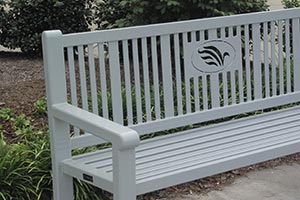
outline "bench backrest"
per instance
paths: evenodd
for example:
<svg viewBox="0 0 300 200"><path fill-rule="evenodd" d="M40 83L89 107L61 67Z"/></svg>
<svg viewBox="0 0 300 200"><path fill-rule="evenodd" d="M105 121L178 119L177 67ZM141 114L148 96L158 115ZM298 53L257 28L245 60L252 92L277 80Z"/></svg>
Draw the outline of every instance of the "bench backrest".
<svg viewBox="0 0 300 200"><path fill-rule="evenodd" d="M133 128L142 134L163 130L216 119L261 109L299 101L300 93L300 9L266 12L179 22L82 33L62 35L60 48L64 48L66 62L61 61L61 67L66 67L68 73L66 77L72 104ZM73 140L73 148L80 147L101 142L90 135L79 135L79 131L75 128L75 136Z"/></svg>

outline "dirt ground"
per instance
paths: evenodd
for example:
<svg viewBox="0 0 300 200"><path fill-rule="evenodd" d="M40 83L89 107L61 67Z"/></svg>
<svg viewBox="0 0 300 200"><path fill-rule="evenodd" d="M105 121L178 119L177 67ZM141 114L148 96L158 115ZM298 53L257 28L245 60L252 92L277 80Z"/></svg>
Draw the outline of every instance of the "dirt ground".
<svg viewBox="0 0 300 200"><path fill-rule="evenodd" d="M26 114L32 117L36 124L46 123L45 119L40 119L35 116L33 104L38 100L45 97L45 88L42 59L40 58L34 58L26 57L18 53L8 53L0 51L0 107L5 107L13 109L16 114ZM147 194L139 197L139 200L146 200L163 199L168 197L168 199L190 194L202 194L212 190L221 190L224 186L233 182L237 176L246 176L248 171L274 167L286 163L291 164L296 162L300 164L300 154L295 154L293 155L256 165L251 166L210 177L165 189ZM12 130L9 130L7 124L3 124L4 133L9 137L13 137ZM4 122L0 122L1 125Z"/></svg>
<svg viewBox="0 0 300 200"><path fill-rule="evenodd" d="M12 108L15 112L19 114L23 113L26 114L31 115L33 111L33 104L39 99L43 98L45 95L45 87L42 60L41 58L32 58L26 57L18 53L11 53L0 52L0 106L5 107Z"/></svg>
<svg viewBox="0 0 300 200"><path fill-rule="evenodd" d="M0 51L0 108L9 108L13 110L16 115L25 114L32 118L32 122L37 128L42 127L46 124L47 120L45 117L39 117L34 114L34 109L33 105L36 101L45 97L45 87L42 60L41 58L34 58L26 57L16 52L6 52ZM6 138L6 142L10 143L14 142L15 135L10 123L1 119L0 118L0 123L3 127L3 133Z"/></svg>

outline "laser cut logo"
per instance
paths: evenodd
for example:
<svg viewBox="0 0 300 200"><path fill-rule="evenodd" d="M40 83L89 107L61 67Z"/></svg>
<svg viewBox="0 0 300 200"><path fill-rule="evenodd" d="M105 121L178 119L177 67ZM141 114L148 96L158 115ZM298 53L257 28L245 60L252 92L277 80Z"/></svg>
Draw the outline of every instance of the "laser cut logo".
<svg viewBox="0 0 300 200"><path fill-rule="evenodd" d="M236 52L233 46L229 43L225 41L221 40L213 40L211 41L207 41L203 43L200 44L198 48L196 48L192 55L192 64L194 68L202 72L211 73L213 73L218 72L223 70L232 64L236 56Z"/></svg>

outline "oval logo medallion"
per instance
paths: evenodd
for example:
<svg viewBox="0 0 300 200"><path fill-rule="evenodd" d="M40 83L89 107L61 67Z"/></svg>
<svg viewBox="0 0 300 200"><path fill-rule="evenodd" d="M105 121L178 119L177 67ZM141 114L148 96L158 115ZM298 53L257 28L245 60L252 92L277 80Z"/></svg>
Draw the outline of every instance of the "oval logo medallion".
<svg viewBox="0 0 300 200"><path fill-rule="evenodd" d="M225 41L221 40L210 40L212 41L207 41L199 45L199 47L195 49L192 55L192 64L196 70L198 70L202 72L211 73L218 72L223 70L232 64L235 59L236 55L236 51L234 47L229 43Z"/></svg>

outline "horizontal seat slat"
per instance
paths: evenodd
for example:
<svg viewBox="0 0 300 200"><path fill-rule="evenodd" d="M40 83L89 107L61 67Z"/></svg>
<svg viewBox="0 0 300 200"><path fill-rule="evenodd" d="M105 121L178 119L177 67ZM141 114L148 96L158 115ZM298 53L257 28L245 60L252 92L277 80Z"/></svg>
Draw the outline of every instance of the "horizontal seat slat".
<svg viewBox="0 0 300 200"><path fill-rule="evenodd" d="M172 173L143 179L137 182L137 194L141 194L160 189L172 186L177 184L195 180L231 170L243 167L273 159L283 156L299 152L300 140L296 140L292 139L294 140L273 146L268 147L261 149L259 149L242 154L232 156L213 161L205 165L199 166L194 166L189 168L185 168Z"/></svg>
<svg viewBox="0 0 300 200"><path fill-rule="evenodd" d="M156 160L163 160L167 160L167 162L170 157L173 158L177 158L176 160L185 158L188 156L195 156L200 154L200 155L220 150L229 147L245 144L247 143L256 141L257 138L262 139L269 138L267 137L272 137L272 131L267 131L269 132L262 132L256 135L252 134L249 136L242 135L234 138L225 139L220 141L207 143L206 145L203 145L202 149L198 150L194 150L193 148L189 148L187 152L183 152L179 150L178 154L171 152L174 154L170 154L166 156L162 159L163 158L156 158ZM153 166L158 163L153 162L156 161L154 160L149 161L151 162L138 163L137 166L137 171L150 167L149 164L154 163ZM298 123L293 127L293 131L297 131L299 130L298 125L299 127L300 123ZM283 128L281 131L284 132L280 134L282 134L288 131Z"/></svg>
<svg viewBox="0 0 300 200"><path fill-rule="evenodd" d="M227 145L232 146L245 143L249 140L250 143L252 138L253 141L257 138L261 138L269 136L272 137L273 132L280 133L279 131L285 132L291 128L298 130L300 123L300 117L298 116L297 120L292 120L288 123L279 125L274 127L274 125L269 125L261 129L256 129L248 130L244 132L236 130L234 134L230 132L227 136L223 136L219 138L215 135L211 137L195 140L191 140L186 142L178 142L178 144L167 146L167 150L163 150L166 148L159 148L155 151L147 152L147 155L140 155L140 153L137 153L137 171L142 170L147 167L152 166L159 165L161 160L168 160L172 157L178 160L185 158L191 154L194 156L198 154L206 154L212 151L217 151L223 148ZM97 162L94 166L98 165L97 169L102 169L110 173L112 169L111 164L111 160L106 160L106 163L101 163L101 167Z"/></svg>
<svg viewBox="0 0 300 200"><path fill-rule="evenodd" d="M231 122L227 122L223 123L221 131L218 125L213 125L213 127L205 127L201 128L201 132L198 131L198 129L185 131L181 133L175 134L170 135L163 138L156 138L144 141L143 140L143 145L138 147L136 151L137 153L138 164L145 162L152 162L151 156L149 159L149 155L154 156L158 159L163 159L164 153L170 151L174 154L178 151L184 151L180 148L184 148L187 152L188 150L187 146L191 147L191 151L195 151L198 147L192 148L196 144L203 143L208 143L203 146L213 145L207 142L215 140L232 136L235 136L235 134L240 134L243 130L251 131L255 131L264 128L270 128L276 130L276 128L272 128L272 126L282 124L283 128L289 126L282 123L291 123L300 118L298 117L297 109L293 108L288 110L290 111L281 112L270 114L265 114L266 116L261 119L261 116L253 117L247 120L247 123L238 123L233 127ZM111 165L111 159L105 159L105 162L103 157L96 156L94 161L90 161L99 166L98 162L102 162L102 164L99 168ZM248 128L252 126L256 123L255 130L253 127L251 130ZM240 119L240 122L244 121L244 119ZM156 154L160 154L160 156L154 155ZM281 127L277 127L278 130ZM159 152L156 150L159 148Z"/></svg>
<svg viewBox="0 0 300 200"><path fill-rule="evenodd" d="M169 179L177 173L189 173L190 169L200 170L214 163L248 154L273 147L282 146L291 142L300 142L300 107L288 108L290 109L281 110L250 117L246 119L239 119L214 125L190 130L170 135L143 141L136 150L136 179L139 194L149 191L157 187L150 184L160 180ZM112 192L112 159L111 148L99 151L76 156L63 162L64 173L68 174L83 180L83 172L95 178L93 184ZM187 177L186 181L193 179Z"/></svg>
<svg viewBox="0 0 300 200"><path fill-rule="evenodd" d="M220 124L216 124L201 128L201 134L197 131L192 131L190 130L179 133L175 133L162 138L158 138L150 139L143 141L143 145L138 147L136 151L141 155L143 155L139 152L145 151L151 149L155 149L164 146L169 145L180 140L180 141L191 140L201 137L209 132L210 134L219 132L222 126L222 131L235 129L232 126L232 121L228 121L230 122L225 122ZM280 118L290 117L298 114L300 108L294 107L283 110L275 111L271 113L265 113L263 118L259 115L249 118L245 118L239 119L240 124L239 124L238 128L244 128L252 125L257 122L259 118L260 123L264 123L270 121ZM89 162L93 161L96 162L104 160L111 157L110 151L97 151L99 152L94 152L86 154L73 157L73 160L81 159L84 163L86 158ZM242 123L243 121L247 121L247 123ZM187 131L189 134L188 136L186 135ZM105 153L105 155L102 154Z"/></svg>
<svg viewBox="0 0 300 200"><path fill-rule="evenodd" d="M111 159L111 149L104 149L106 150L102 150L90 153L82 154L77 156L73 156L73 159L74 161L79 160L80 162L84 162L84 163L93 161L95 159L99 159L101 156L101 160L104 160L108 158Z"/></svg>
<svg viewBox="0 0 300 200"><path fill-rule="evenodd" d="M279 134L279 131L285 131L290 129L288 128L297 128L300 124L300 116L297 117L285 119L280 122L279 120L271 124L264 125L258 126L252 129L248 130L235 130L233 131L229 130L221 131L218 133L211 136L205 136L197 138L186 139L186 141L178 140L177 143L161 145L161 146L147 151L141 152L137 150L137 171L146 167L142 166L152 167L151 166L159 165L159 160L167 160L171 157L173 157L177 160L183 158L192 153L201 152L205 154L210 152L208 150L215 146L216 150L225 146L223 145L229 144L233 146L237 143L242 141L243 142L249 138L259 138L260 135L272 135L273 131ZM90 167L97 167L97 169L102 169L108 172L112 171L111 163L111 159L107 159L101 162L100 160L95 161ZM185 136L189 137L189 133ZM198 148L201 144L201 149ZM249 129L247 126L245 129ZM225 131L228 134L224 134Z"/></svg>
<svg viewBox="0 0 300 200"><path fill-rule="evenodd" d="M97 186L101 185L101 186L104 190L111 191L112 186L112 179L111 174L106 173L102 171L98 170L94 168L88 167L82 163L76 162L76 163L65 161L63 161L62 164L62 170L64 173L82 180L84 180L83 177L84 175L88 175L93 177L93 184Z"/></svg>
<svg viewBox="0 0 300 200"><path fill-rule="evenodd" d="M281 118L288 117L286 116L298 115L299 109L300 108L294 107L283 110L274 111L271 113L264 113L264 118L260 115L253 116L250 118L243 118L239 119L240 124L239 127L243 127L250 126L254 124L257 124L258 119L256 118L260 118L260 123L271 121L280 117ZM145 140L143 145L142 147L138 147L138 150L147 150L149 146L153 147L153 140L158 140L155 143L156 147L162 144L165 144L166 139L167 140L171 142L173 137L177 140L180 138L177 137L185 137L184 132L182 132L177 134L175 133L163 138L157 138L146 140ZM213 131L217 130L218 131L222 126L222 130L232 129L232 121L228 121L226 122L220 123L216 123L211 125L202 127L202 133L205 134L205 131ZM199 133L195 132L194 134L190 132L189 138L198 137L199 137ZM248 122L245 124L241 122L246 121Z"/></svg>
<svg viewBox="0 0 300 200"><path fill-rule="evenodd" d="M147 178L162 175L167 175L167 173L171 173L178 170L187 169L188 167L199 166L220 159L249 152L255 150L275 145L284 143L284 142L296 140L300 140L300 137L298 133L294 131L290 133L281 134L278 136L276 135L272 135L267 138L256 137L262 140L254 139L253 143L249 143L238 145L234 145L230 148L224 149L223 148L218 151L210 153L203 153L202 155L187 159L184 159L180 161L171 163L167 163L166 165L159 165L161 166L156 165L156 167L148 168L138 171L137 176L137 181ZM287 135L290 140L287 140ZM295 130L299 132L299 129Z"/></svg>
<svg viewBox="0 0 300 200"><path fill-rule="evenodd" d="M212 130L208 129L207 131L203 131L203 133L196 130L192 131L187 131L185 135L179 135L179 137L176 142L176 140L175 139L170 141L169 140L164 143L160 145L154 144L150 149L150 147L146 149L146 148L141 151L139 151L139 155L140 157L147 156L147 154L153 154L156 150L158 148L162 151L170 149L185 147L187 145L193 146L194 145L198 144L200 139L202 144L203 143L215 140L228 137L243 133L243 131L251 132L252 131L260 130L266 128L272 128L272 126L284 123L294 122L299 119L299 116L290 116L292 117L281 118L267 122L260 122L256 124L255 123L255 128L249 129L252 127L248 125L244 126L238 126L227 129L226 128L217 130ZM198 134L198 136L194 136L191 134ZM178 141L180 141L180 145L178 147ZM205 134L209 133L209 135Z"/></svg>

